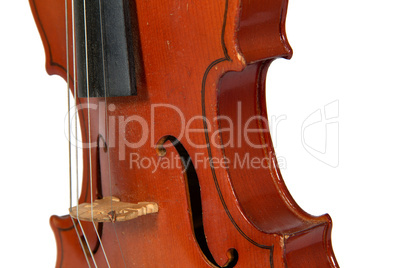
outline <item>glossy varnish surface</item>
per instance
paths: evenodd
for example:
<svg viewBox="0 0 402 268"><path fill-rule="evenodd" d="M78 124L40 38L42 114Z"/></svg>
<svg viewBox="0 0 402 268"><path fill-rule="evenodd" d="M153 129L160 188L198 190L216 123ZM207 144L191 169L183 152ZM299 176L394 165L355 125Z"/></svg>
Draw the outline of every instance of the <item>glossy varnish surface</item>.
<svg viewBox="0 0 402 268"><path fill-rule="evenodd" d="M97 110L90 110L90 126L86 109L79 111L83 141L97 141L100 146L106 137L116 137L115 143L107 139L108 151L93 145L90 158L89 149L84 149L83 187L80 202L90 202L89 169L91 163L94 197L115 196L126 202L157 202L160 212L131 221L97 224L111 267L211 267L224 266L229 261L228 267L338 267L330 244L331 221L328 215L314 217L304 212L296 203L288 192L278 169L266 119L265 88L266 73L271 62L278 57L290 58L292 53L285 34L287 0L265 0L251 1L227 0L183 1L165 0L130 1L130 9L137 56L136 64L137 96L107 98L107 105L113 104L115 108L108 111L109 118L115 118L115 124L106 135L105 116ZM46 50L46 68L49 74L56 74L67 78L64 0L29 0ZM87 267L86 262L70 218L53 216L51 222L58 246L57 267ZM130 165L130 157L137 155L156 160L179 155L193 159L195 172L183 172L183 166L165 169L145 169ZM223 129L227 127L227 120L215 120L219 115L233 119L235 129L243 129L245 123L237 117L246 119L257 115L260 119L251 122L250 128L260 130L248 133L248 139L261 147L248 146L244 136L235 133L236 146L213 146L226 144L231 138ZM84 227L98 266L105 267L106 263L93 230L92 223L84 223ZM247 156L270 160L267 167L244 169L233 167L234 158ZM206 160L227 158L231 161L223 166L195 165L194 161L201 158ZM203 115L209 123L201 119L192 121L191 128L203 130L189 133L187 138L181 131L181 125ZM193 190L200 192L202 219L197 218ZM148 128L144 128L137 122L126 123L123 130L118 127L132 116L144 118ZM125 143L140 141L144 134L149 134L143 146L132 148ZM90 98L90 104L104 106L105 98ZM182 116L175 110L154 105L169 104L183 112ZM69 62L73 63L70 31ZM87 105L87 99L77 98L77 104ZM70 81L73 69L70 63Z"/></svg>

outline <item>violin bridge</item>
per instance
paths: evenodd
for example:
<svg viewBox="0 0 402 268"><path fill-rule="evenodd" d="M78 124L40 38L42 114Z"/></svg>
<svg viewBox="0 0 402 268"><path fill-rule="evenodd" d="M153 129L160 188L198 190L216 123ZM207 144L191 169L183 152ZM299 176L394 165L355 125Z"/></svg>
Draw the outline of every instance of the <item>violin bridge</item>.
<svg viewBox="0 0 402 268"><path fill-rule="evenodd" d="M92 203L84 203L70 209L70 215L74 218L82 221L105 222L115 222L126 221L134 219L138 217L143 216L148 214L157 213L159 208L157 204L153 202L140 202L136 204L132 203L121 202L119 198L111 196L102 199L96 200Z"/></svg>

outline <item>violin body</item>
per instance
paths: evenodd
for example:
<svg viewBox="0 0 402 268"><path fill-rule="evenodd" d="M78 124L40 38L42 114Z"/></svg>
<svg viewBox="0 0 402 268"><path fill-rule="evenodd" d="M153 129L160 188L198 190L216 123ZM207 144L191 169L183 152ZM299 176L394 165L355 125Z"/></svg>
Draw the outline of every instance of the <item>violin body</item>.
<svg viewBox="0 0 402 268"><path fill-rule="evenodd" d="M259 0L253 1L231 0L180 1L174 0L127 1L135 54L131 63L135 65L136 95L105 98L76 97L83 142L93 144L83 150L82 190L79 202L84 203L107 196L115 196L126 202L156 202L160 211L129 221L92 224L84 221L76 233L73 220L68 216L52 216L50 222L56 238L58 253L56 267L86 267L95 263L102 267L145 267L338 267L331 245L331 218L327 215L316 217L309 215L298 206L289 193L280 174L269 132L265 98L265 81L268 68L273 60L280 57L291 58L292 52L285 35L287 0ZM70 81L72 93L74 85L73 21L68 17L69 33L65 30L65 0L29 0L46 52L46 69L49 74L59 75ZM238 166L245 159L264 159L264 164L257 167ZM71 14L72 8L69 2L67 12ZM84 242L83 230L89 243Z"/></svg>

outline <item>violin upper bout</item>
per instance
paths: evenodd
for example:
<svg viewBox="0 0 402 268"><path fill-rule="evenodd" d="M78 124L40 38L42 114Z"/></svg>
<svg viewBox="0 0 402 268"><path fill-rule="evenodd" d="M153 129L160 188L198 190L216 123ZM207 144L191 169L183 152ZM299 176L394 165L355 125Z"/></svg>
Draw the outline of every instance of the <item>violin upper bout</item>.
<svg viewBox="0 0 402 268"><path fill-rule="evenodd" d="M45 51L46 57L46 70L49 75L61 75L65 80L67 75L66 52L66 34L65 11L65 1L55 0L29 0L31 8L38 30L40 34ZM70 32L71 30L71 20L69 20ZM69 6L69 13L71 9ZM70 40L71 38L71 32L70 34Z"/></svg>
<svg viewBox="0 0 402 268"><path fill-rule="evenodd" d="M292 55L292 50L287 40L285 29L285 25L288 1L289 0L260 0L256 1L242 1L241 12L237 35L239 48L247 63L251 63L261 60L278 58L281 57L289 59Z"/></svg>

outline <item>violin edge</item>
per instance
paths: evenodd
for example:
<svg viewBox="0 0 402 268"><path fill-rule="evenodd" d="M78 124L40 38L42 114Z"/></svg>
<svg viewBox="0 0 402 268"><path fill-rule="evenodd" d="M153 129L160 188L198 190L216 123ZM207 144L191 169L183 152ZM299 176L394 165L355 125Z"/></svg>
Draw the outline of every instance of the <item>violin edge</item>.
<svg viewBox="0 0 402 268"><path fill-rule="evenodd" d="M293 55L293 51L288 41L286 31L286 19L288 4L288 0L265 1L253 2L252 4L248 1L242 1L240 10L239 19L236 32L237 45L239 52L244 58L246 63L250 64L255 62L278 58L290 59Z"/></svg>

